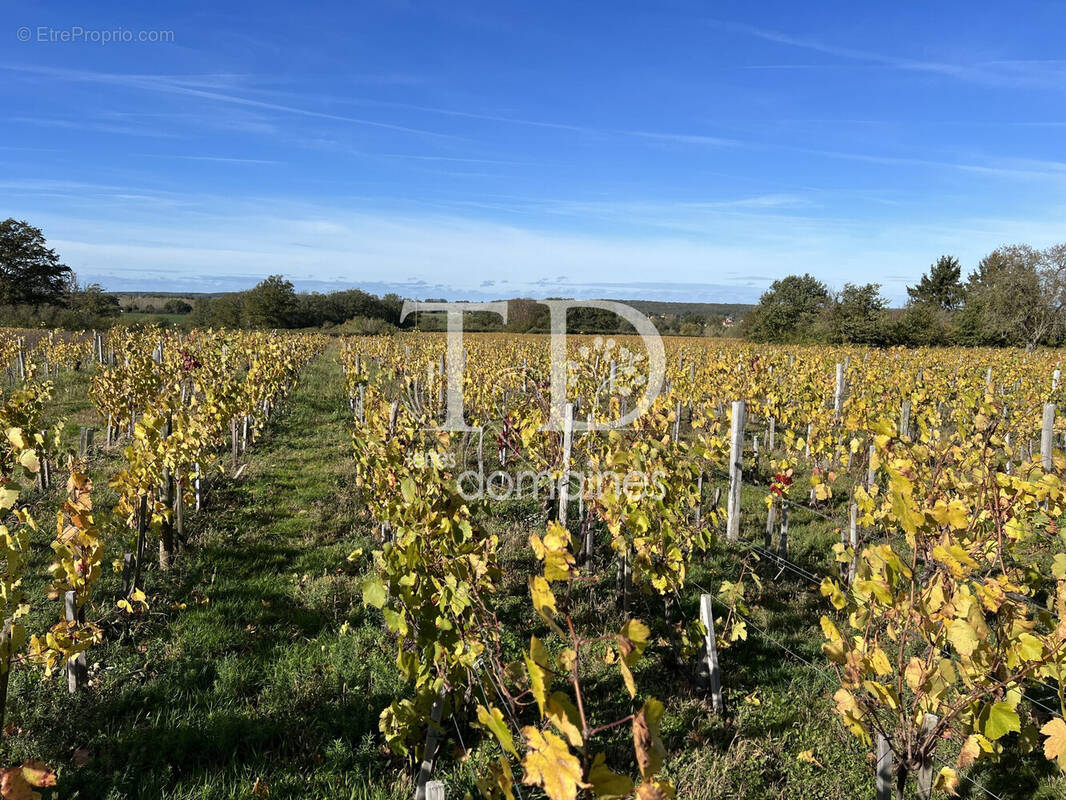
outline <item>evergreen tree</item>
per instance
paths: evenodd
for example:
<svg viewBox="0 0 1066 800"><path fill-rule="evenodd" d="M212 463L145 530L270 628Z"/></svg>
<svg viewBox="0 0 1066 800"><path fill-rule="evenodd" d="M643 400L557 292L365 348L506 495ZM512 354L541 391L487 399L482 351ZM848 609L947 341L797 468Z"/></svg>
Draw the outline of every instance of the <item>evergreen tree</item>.
<svg viewBox="0 0 1066 800"><path fill-rule="evenodd" d="M961 278L961 265L957 258L943 254L931 267L916 286L906 288L912 303L927 303L945 310L955 310L964 303L965 293Z"/></svg>
<svg viewBox="0 0 1066 800"><path fill-rule="evenodd" d="M42 231L26 222L9 218L0 223L0 305L17 305L22 304L36 306L45 304L64 305L72 274L71 269L62 263L55 250L48 248Z"/></svg>

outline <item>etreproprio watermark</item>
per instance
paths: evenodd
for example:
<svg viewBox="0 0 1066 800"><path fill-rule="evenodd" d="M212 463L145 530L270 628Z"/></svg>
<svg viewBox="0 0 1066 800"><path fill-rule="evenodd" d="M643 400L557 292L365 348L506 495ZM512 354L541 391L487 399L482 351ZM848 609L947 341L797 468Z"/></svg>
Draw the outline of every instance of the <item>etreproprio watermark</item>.
<svg viewBox="0 0 1066 800"><path fill-rule="evenodd" d="M22 26L16 29L16 40L27 43L64 44L84 43L101 45L143 43L151 44L174 43L176 33L172 30L159 30L116 28L89 28L81 26L58 27L42 26Z"/></svg>

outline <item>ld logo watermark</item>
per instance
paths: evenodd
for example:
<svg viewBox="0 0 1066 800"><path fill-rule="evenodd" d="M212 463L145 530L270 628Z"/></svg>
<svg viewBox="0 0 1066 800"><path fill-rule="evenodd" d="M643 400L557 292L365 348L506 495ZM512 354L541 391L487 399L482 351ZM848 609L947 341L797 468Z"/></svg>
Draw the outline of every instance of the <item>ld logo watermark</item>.
<svg viewBox="0 0 1066 800"><path fill-rule="evenodd" d="M550 315L550 410L548 423L540 430L563 431L567 385L567 311L572 308L598 309L612 312L633 326L647 350L649 374L642 395L631 409L616 419L590 422L574 419L571 429L577 432L622 429L634 421L651 406L661 391L665 376L665 351L661 337L651 320L635 308L617 301L605 300L576 301L570 300L545 300L538 303L548 307ZM505 301L483 303L425 302L405 300L400 315L401 324L411 313L426 311L446 312L446 415L444 423L436 430L458 432L478 430L466 424L464 416L463 379L463 312L487 312L499 315L506 325L509 304Z"/></svg>

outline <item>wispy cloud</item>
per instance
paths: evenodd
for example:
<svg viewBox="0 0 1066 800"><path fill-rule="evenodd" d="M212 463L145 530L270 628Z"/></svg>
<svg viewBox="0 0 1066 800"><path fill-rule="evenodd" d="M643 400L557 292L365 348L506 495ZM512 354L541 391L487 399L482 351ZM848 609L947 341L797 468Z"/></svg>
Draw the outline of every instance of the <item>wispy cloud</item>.
<svg viewBox="0 0 1066 800"><path fill-rule="evenodd" d="M86 82L124 87L158 93L184 95L241 107L347 123L392 131L419 135L442 140L459 140L463 136L376 120L315 110L299 106L247 97L232 93L230 86L231 75L203 76L187 76L140 74L122 74L21 65L0 64L0 68L71 82ZM618 130L574 123L534 119L502 114L432 106L402 102L343 98L349 104L408 110L448 117L483 121L595 136L617 136L731 146L735 141L716 137L634 130ZM270 94L267 90L258 89L262 93Z"/></svg>
<svg viewBox="0 0 1066 800"><path fill-rule="evenodd" d="M721 19L708 19L712 26L782 45L856 62L899 70L934 74L965 81L1005 87L1028 85L1052 86L1061 81L1063 74L1062 62L1042 60L1009 60L976 62L971 64L913 58L883 53L869 49L839 46L779 31ZM815 65L779 65L779 69L811 69ZM770 65L757 65L765 70Z"/></svg>
<svg viewBox="0 0 1066 800"><path fill-rule="evenodd" d="M391 159L440 162L447 162L506 165L528 164L528 162L514 160L434 155L399 153L372 153L360 150L361 155Z"/></svg>
<svg viewBox="0 0 1066 800"><path fill-rule="evenodd" d="M232 157L194 155L166 154L139 154L140 157L151 158L184 160L223 163L261 165L275 165L283 162L275 160Z"/></svg>
<svg viewBox="0 0 1066 800"><path fill-rule="evenodd" d="M1007 158L990 159L985 163L974 163L943 161L934 159L900 156L893 156L841 151L794 147L785 149L830 158L893 166L910 166L924 168L946 169L984 175L1016 179L1053 179L1057 181L1066 178L1066 162L1031 159Z"/></svg>
<svg viewBox="0 0 1066 800"><path fill-rule="evenodd" d="M131 125L115 124L82 119L78 120L22 116L9 117L10 122L46 127L83 131L92 131L111 134L163 138L181 138L180 134L170 131Z"/></svg>
<svg viewBox="0 0 1066 800"><path fill-rule="evenodd" d="M5 64L0 69L37 75L60 80L110 85L158 93L190 96L232 105L265 110L311 118L342 122L372 128L441 139L455 139L459 137L444 133L381 121L336 114L288 105L252 99L228 93L200 88L174 76L144 74L140 75L108 73L47 67Z"/></svg>
<svg viewBox="0 0 1066 800"><path fill-rule="evenodd" d="M699 134L692 134L633 130L619 132L629 136L663 142L669 142L685 144L692 144L715 147L733 147L744 146L744 142L740 140Z"/></svg>

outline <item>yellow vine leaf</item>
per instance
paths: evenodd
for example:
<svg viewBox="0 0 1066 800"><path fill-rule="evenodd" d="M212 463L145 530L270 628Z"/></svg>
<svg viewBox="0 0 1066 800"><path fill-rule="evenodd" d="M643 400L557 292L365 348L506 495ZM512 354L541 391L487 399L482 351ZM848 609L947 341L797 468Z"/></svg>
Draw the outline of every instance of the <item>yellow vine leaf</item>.
<svg viewBox="0 0 1066 800"><path fill-rule="evenodd" d="M478 776L477 785L483 796L491 800L514 800L513 786L514 780L512 771L506 756L500 756L498 761L489 765L487 775Z"/></svg>
<svg viewBox="0 0 1066 800"><path fill-rule="evenodd" d="M572 577L575 565L575 560L569 548L570 534L565 528L555 521L549 523L547 531L543 539L536 534L531 534L529 538L531 548L538 559L544 562L544 577L548 582L565 581Z"/></svg>
<svg viewBox="0 0 1066 800"><path fill-rule="evenodd" d="M924 681L924 666L921 660L916 657L911 657L905 670L904 675L907 685L913 692L917 692Z"/></svg>
<svg viewBox="0 0 1066 800"><path fill-rule="evenodd" d="M875 647L869 657L870 663L877 675L882 676L888 675L893 672L892 667L884 651L879 647Z"/></svg>
<svg viewBox="0 0 1066 800"><path fill-rule="evenodd" d="M1066 578L1066 554L1062 553L1059 553L1055 555L1052 567L1052 573L1054 577L1061 580ZM2 506L3 502L0 502L0 506Z"/></svg>
<svg viewBox="0 0 1066 800"><path fill-rule="evenodd" d="M622 675L625 686L631 698L635 698L636 694L636 684L631 670L624 660L619 660L618 663L620 671Z"/></svg>
<svg viewBox="0 0 1066 800"><path fill-rule="evenodd" d="M616 637L619 652L626 664L631 665L640 658L647 646L651 630L638 619L628 620Z"/></svg>
<svg viewBox="0 0 1066 800"><path fill-rule="evenodd" d="M931 509L931 514L938 524L960 530L968 528L967 508L960 500L954 499L947 503L940 501Z"/></svg>
<svg viewBox="0 0 1066 800"><path fill-rule="evenodd" d="M971 656L976 649L979 643L977 635L972 626L965 619L956 619L951 625L948 630L948 638L959 654L965 657Z"/></svg>
<svg viewBox="0 0 1066 800"><path fill-rule="evenodd" d="M40 469L40 463L35 451L27 449L20 454L18 461L25 469L33 473L37 473Z"/></svg>
<svg viewBox="0 0 1066 800"><path fill-rule="evenodd" d="M579 761L570 751L566 743L551 732L542 732L533 726L526 726L522 731L528 750L522 763L524 771L523 784L540 786L551 800L576 800L579 789L590 788L582 779L582 769Z"/></svg>
<svg viewBox="0 0 1066 800"><path fill-rule="evenodd" d="M871 696L883 705L895 710L899 708L899 703L894 689L874 681L868 680L862 683Z"/></svg>
<svg viewBox="0 0 1066 800"><path fill-rule="evenodd" d="M595 757L588 774L588 781L597 800L621 800L631 794L633 790L633 782L629 777L615 773L607 767L604 753L599 753Z"/></svg>
<svg viewBox="0 0 1066 800"><path fill-rule="evenodd" d="M990 707L984 729L984 734L990 741L996 741L1008 733L1020 731L1020 722L1019 715L1008 702L997 702Z"/></svg>
<svg viewBox="0 0 1066 800"><path fill-rule="evenodd" d="M583 735L579 723L579 713L567 695L561 692L554 692L548 700L545 711L545 716L559 732L565 736L570 745L579 749L583 743Z"/></svg>
<svg viewBox="0 0 1066 800"><path fill-rule="evenodd" d="M848 604L845 596L833 579L826 577L822 581L820 587L821 594L829 598L831 603L837 610L841 610Z"/></svg>
<svg viewBox="0 0 1066 800"><path fill-rule="evenodd" d="M1057 760L1060 769L1066 770L1066 721L1061 717L1055 716L1039 730L1046 738L1044 742L1044 749L1045 757L1049 760Z"/></svg>
<svg viewBox="0 0 1066 800"><path fill-rule="evenodd" d="M870 735L862 721L863 714L852 694L845 689L841 688L835 692L833 699L837 704L837 713L841 715L848 726L855 736L867 744L871 743Z"/></svg>
<svg viewBox="0 0 1066 800"><path fill-rule="evenodd" d="M804 750L797 754L797 760L805 763L809 763L820 768L824 768L824 765L813 755L813 750L809 749L808 750Z"/></svg>
<svg viewBox="0 0 1066 800"><path fill-rule="evenodd" d="M502 712L494 706L488 709L479 704L477 708L477 714L480 724L492 732L505 752L518 756L511 732L503 718Z"/></svg>
<svg viewBox="0 0 1066 800"><path fill-rule="evenodd" d="M532 636L529 655L524 657L529 676L530 688L537 703L542 717L544 716L547 699L547 687L550 686L552 673L547 666L550 662L546 649L537 637Z"/></svg>
<svg viewBox="0 0 1066 800"><path fill-rule="evenodd" d="M530 593L535 612L560 636L565 635L554 619L557 612L555 597L547 580L539 575L529 578Z"/></svg>

